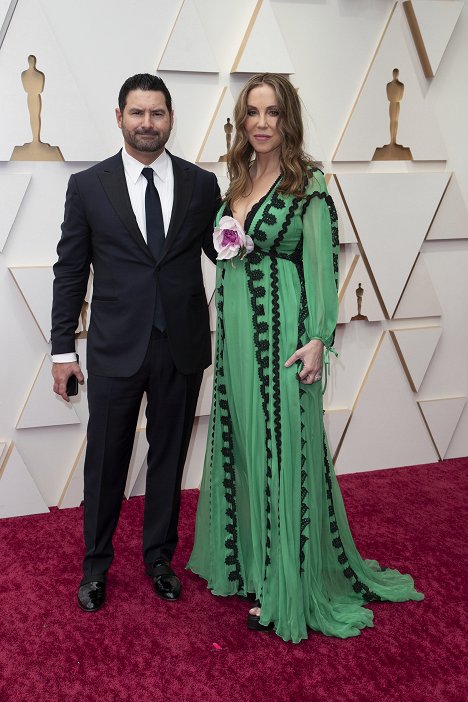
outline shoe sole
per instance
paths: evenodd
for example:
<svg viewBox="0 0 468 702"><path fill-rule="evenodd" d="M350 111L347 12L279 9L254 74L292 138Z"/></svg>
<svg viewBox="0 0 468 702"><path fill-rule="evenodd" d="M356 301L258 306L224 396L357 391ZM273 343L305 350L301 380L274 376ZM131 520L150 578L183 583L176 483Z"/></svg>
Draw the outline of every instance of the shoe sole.
<svg viewBox="0 0 468 702"><path fill-rule="evenodd" d="M167 602L175 602L179 600L180 598L180 594L176 597L168 597L170 598L165 597L156 591L154 587L153 586L153 591L156 596L160 599Z"/></svg>
<svg viewBox="0 0 468 702"><path fill-rule="evenodd" d="M260 617L256 615L249 614L247 620L247 627L249 630L263 632L268 632L273 630L274 624L275 623L271 622L267 625L260 624Z"/></svg>

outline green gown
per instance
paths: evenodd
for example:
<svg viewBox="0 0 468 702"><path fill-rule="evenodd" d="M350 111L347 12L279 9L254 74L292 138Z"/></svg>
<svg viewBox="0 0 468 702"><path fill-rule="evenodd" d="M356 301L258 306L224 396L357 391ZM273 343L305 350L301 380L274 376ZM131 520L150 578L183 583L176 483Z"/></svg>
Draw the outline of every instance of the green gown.
<svg viewBox="0 0 468 702"><path fill-rule="evenodd" d="M321 382L305 385L297 381L297 365L285 369L284 362L311 338L324 341L326 361L333 341L338 309L337 290L339 241L336 212L321 170L313 170L303 199L277 193L278 181L250 213L244 225L256 248L242 260L217 262L216 302L218 315L213 396L205 464L198 505L194 548L187 567L207 580L208 586L216 596L255 593L261 604L261 624L273 622L276 634L295 643L307 637L308 628L342 638L358 635L363 627L372 626L373 612L362 605L379 600L399 601L423 599L410 577L360 557L352 538L324 430ZM217 215L217 223L225 211L224 206Z"/></svg>

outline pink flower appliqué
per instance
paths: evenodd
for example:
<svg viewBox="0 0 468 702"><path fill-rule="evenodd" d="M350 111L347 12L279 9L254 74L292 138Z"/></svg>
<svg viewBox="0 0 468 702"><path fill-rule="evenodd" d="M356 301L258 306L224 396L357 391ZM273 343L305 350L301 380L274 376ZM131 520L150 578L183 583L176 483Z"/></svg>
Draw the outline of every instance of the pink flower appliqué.
<svg viewBox="0 0 468 702"><path fill-rule="evenodd" d="M252 239L244 231L238 221L229 216L223 216L220 220L218 226L214 229L213 236L214 249L218 252L217 260L227 260L237 257L241 260L254 249L254 245Z"/></svg>

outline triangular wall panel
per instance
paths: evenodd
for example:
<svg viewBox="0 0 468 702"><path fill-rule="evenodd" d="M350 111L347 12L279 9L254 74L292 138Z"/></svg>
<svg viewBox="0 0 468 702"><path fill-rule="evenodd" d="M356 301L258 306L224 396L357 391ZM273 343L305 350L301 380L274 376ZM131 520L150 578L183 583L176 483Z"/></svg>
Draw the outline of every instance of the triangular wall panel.
<svg viewBox="0 0 468 702"><path fill-rule="evenodd" d="M34 266L29 267L16 267L10 268L10 272L19 288L31 313L37 324L46 342L50 342L52 290L54 275L52 266Z"/></svg>
<svg viewBox="0 0 468 702"><path fill-rule="evenodd" d="M420 254L418 257L397 307L394 316L395 319L442 316L442 310L425 262L424 254Z"/></svg>
<svg viewBox="0 0 468 702"><path fill-rule="evenodd" d="M64 489L58 505L61 508L75 507L80 505L83 499L83 480L84 464L86 452L86 437L80 448L73 467ZM135 482L143 468L146 477L146 456L148 449L148 445L144 428L137 428L132 454L130 461L126 485L124 492L125 497L129 497L132 492Z"/></svg>
<svg viewBox="0 0 468 702"><path fill-rule="evenodd" d="M19 0L0 0L0 50L3 43L4 38L8 30L9 25L17 4Z"/></svg>
<svg viewBox="0 0 468 702"><path fill-rule="evenodd" d="M214 369L213 363L205 370L198 399L195 417L209 415L211 410ZM212 341L214 341L214 335L212 335ZM215 349L213 349L213 358Z"/></svg>
<svg viewBox="0 0 468 702"><path fill-rule="evenodd" d="M433 77L436 73L448 44L463 7L464 3L460 2L439 0L410 0L403 3L403 4L424 72L427 78Z"/></svg>
<svg viewBox="0 0 468 702"><path fill-rule="evenodd" d="M203 109L195 109L191 112L190 119L185 119L178 115L177 109L175 109L174 120L174 127L168 145L168 150L191 161L195 161L206 133L207 127L206 115L214 113L219 100L219 86L210 80L194 80L190 74L183 72L170 74L170 89L174 106L181 105L194 105L199 106L203 105Z"/></svg>
<svg viewBox="0 0 468 702"><path fill-rule="evenodd" d="M270 0L258 0L257 4L237 56L231 69L231 73L257 73L267 72L289 74L294 73L294 68L278 23L271 5Z"/></svg>
<svg viewBox="0 0 468 702"><path fill-rule="evenodd" d="M146 427L147 422L146 415L147 401L146 392L143 396L141 404L140 409L139 415L137 423L137 429L145 429Z"/></svg>
<svg viewBox="0 0 468 702"><path fill-rule="evenodd" d="M144 470L145 476L147 467L146 459L149 446L146 437L145 429L137 429L134 442L132 454L130 461L126 485L124 493L128 499L132 493L135 484L141 471Z"/></svg>
<svg viewBox="0 0 468 702"><path fill-rule="evenodd" d="M31 178L31 174L1 174L0 179L0 253L2 252L16 217L20 208Z"/></svg>
<svg viewBox="0 0 468 702"><path fill-rule="evenodd" d="M387 97L387 86L393 79L393 70L398 67L399 73L398 80L404 84L404 92L401 100L396 140L398 144L410 148L413 160L447 160L447 153L437 123L422 88L418 69L413 60L413 42L403 10L399 4L396 6L362 87L333 157L334 161L371 161L376 148L381 147L390 143L389 101Z"/></svg>
<svg viewBox="0 0 468 702"><path fill-rule="evenodd" d="M187 157L185 152L182 148L179 140L177 136L177 123L172 131L167 144L167 148L170 153L174 154L180 157L186 159Z"/></svg>
<svg viewBox="0 0 468 702"><path fill-rule="evenodd" d="M346 246L342 245L339 250L339 300L340 302L347 287L349 277L351 276L358 262L360 257L358 253L356 253L358 247L352 246Z"/></svg>
<svg viewBox="0 0 468 702"><path fill-rule="evenodd" d="M390 318L399 300L448 181L449 174L441 172L419 173L387 173L341 174L337 180L348 205L360 243L363 248L387 311Z"/></svg>
<svg viewBox="0 0 468 702"><path fill-rule="evenodd" d="M382 324L378 322L355 322L346 324L339 324L336 330L334 346L338 354L338 358L332 355L330 366L330 375L328 379L326 392L323 399L325 411L331 410L349 408L354 405L357 398L382 337ZM349 353L349 348L353 349L353 353Z"/></svg>
<svg viewBox="0 0 468 702"><path fill-rule="evenodd" d="M218 72L219 68L208 38L198 12L194 0L184 0L171 34L158 67L160 71L209 72Z"/></svg>
<svg viewBox="0 0 468 702"><path fill-rule="evenodd" d="M127 483L126 494L129 497L140 496L145 494L146 486L147 464L146 455L139 464L135 462L131 483Z"/></svg>
<svg viewBox="0 0 468 702"><path fill-rule="evenodd" d="M10 271L23 296L26 303L46 342L50 342L51 326L51 312L54 274L52 266L29 266L27 267L11 267ZM85 315L80 315L76 332L80 334L83 330L83 321L88 331L91 317L91 309L88 302L92 296L93 277L91 273L85 300L87 306Z"/></svg>
<svg viewBox="0 0 468 702"><path fill-rule="evenodd" d="M341 449L337 458L337 471L342 472L343 464L347 472L355 472L433 462L438 458L428 431L422 417L389 334L384 333L355 404L350 422L346 431ZM401 441L403 436L411 436L411 442Z"/></svg>
<svg viewBox="0 0 468 702"><path fill-rule="evenodd" d="M229 117L232 126L234 123L234 98L230 90L224 86L203 143L197 157L197 162L218 162L221 157L225 157L227 153L227 148L226 135L224 127ZM231 145L234 138L234 127L231 136Z"/></svg>
<svg viewBox="0 0 468 702"><path fill-rule="evenodd" d="M215 294L214 294L209 304L209 306L210 328L212 335L216 332L217 315L216 306L216 298Z"/></svg>
<svg viewBox="0 0 468 702"><path fill-rule="evenodd" d="M215 292L216 280L216 267L209 258L203 255L201 260L202 266L202 271L206 295L208 303L212 298Z"/></svg>
<svg viewBox="0 0 468 702"><path fill-rule="evenodd" d="M466 397L455 397L453 398L442 398L431 400L419 400L419 405L424 417L441 459L445 457L453 435L466 403Z"/></svg>
<svg viewBox="0 0 468 702"><path fill-rule="evenodd" d="M67 402L53 393L52 387L53 383L52 376L52 362L48 355L44 355L42 362L16 426L17 429L21 429L71 424L79 424L80 420L77 415L73 406L73 401Z"/></svg>
<svg viewBox="0 0 468 702"><path fill-rule="evenodd" d="M441 327L423 327L421 328L394 330L390 332L395 341L411 386L414 392L419 391L421 385L441 336L442 332Z"/></svg>
<svg viewBox="0 0 468 702"><path fill-rule="evenodd" d="M209 416L200 416L195 419L187 455L182 482L182 490L200 488L206 449L206 439L209 423Z"/></svg>
<svg viewBox="0 0 468 702"><path fill-rule="evenodd" d="M468 238L468 210L459 185L456 176L453 174L449 182L434 218L426 238L428 240L439 240Z"/></svg>
<svg viewBox="0 0 468 702"><path fill-rule="evenodd" d="M353 227L351 222L344 202L343 201L342 196L336 182L335 177L332 177L328 184L328 190L333 199L336 209L338 217L338 227L340 244L356 243L356 239Z"/></svg>
<svg viewBox="0 0 468 702"><path fill-rule="evenodd" d="M332 455L334 455L341 441L343 434L351 416L351 409L338 409L336 410L326 410L324 416L324 425L329 445Z"/></svg>
<svg viewBox="0 0 468 702"><path fill-rule="evenodd" d="M232 0L194 0L198 14L222 75L225 76L229 71L237 54L257 3L257 0L243 0L239 3Z"/></svg>
<svg viewBox="0 0 468 702"><path fill-rule="evenodd" d="M77 507L83 502L83 486L84 464L87 442L85 437L80 447L77 455L58 503L58 508L70 508Z"/></svg>
<svg viewBox="0 0 468 702"><path fill-rule="evenodd" d="M49 511L47 506L24 462L15 445L11 444L7 452L0 470L0 518L12 517L33 514L45 513Z"/></svg>
<svg viewBox="0 0 468 702"><path fill-rule="evenodd" d="M37 60L36 68L45 74L45 83L42 95L42 106L40 115L41 127L40 138L43 143L58 147L65 160L74 161L94 161L108 156L108 149L102 139L101 127L87 98L81 91L67 57L70 46L61 47L61 38L56 33L48 15L50 3L35 2L18 2L2 47L2 61L0 65L0 81L3 96L8 96L9 110L2 110L2 133L0 141L0 160L9 161L15 147L31 142L32 136L26 94L21 83L21 73L28 68L28 55L34 55Z"/></svg>
<svg viewBox="0 0 468 702"><path fill-rule="evenodd" d="M366 268L361 257L356 255L353 263L343 281L339 296L339 312L338 323L354 322L353 317L358 316L358 302L357 291L362 294L360 315L367 317L367 321L383 321L385 318L383 311Z"/></svg>

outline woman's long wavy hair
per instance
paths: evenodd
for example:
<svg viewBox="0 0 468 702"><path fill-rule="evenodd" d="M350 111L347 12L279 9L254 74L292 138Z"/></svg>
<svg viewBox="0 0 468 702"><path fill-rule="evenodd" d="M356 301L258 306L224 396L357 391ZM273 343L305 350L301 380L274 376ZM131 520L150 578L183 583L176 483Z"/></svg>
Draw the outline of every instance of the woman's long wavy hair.
<svg viewBox="0 0 468 702"><path fill-rule="evenodd" d="M278 192L302 197L312 167L317 165L311 157L305 153L303 146L303 126L300 101L296 90L289 80L280 74L262 73L250 78L239 95L234 111L235 137L228 155L228 172L230 183L224 198L230 206L251 190L249 171L254 155L254 150L248 139L244 126L247 116L248 95L252 89L264 84L270 86L274 90L279 111L278 129L281 135L280 158L280 169L282 177Z"/></svg>

